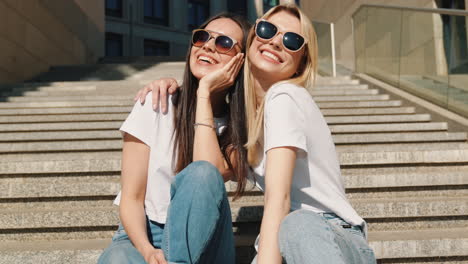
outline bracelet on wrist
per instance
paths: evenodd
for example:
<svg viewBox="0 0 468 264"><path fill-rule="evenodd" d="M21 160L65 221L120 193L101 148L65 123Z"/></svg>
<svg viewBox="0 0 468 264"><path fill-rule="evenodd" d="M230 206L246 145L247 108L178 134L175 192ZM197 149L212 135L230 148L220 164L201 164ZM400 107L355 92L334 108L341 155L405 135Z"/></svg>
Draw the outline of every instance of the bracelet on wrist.
<svg viewBox="0 0 468 264"><path fill-rule="evenodd" d="M213 125L204 123L194 123L194 127L201 126L208 127L214 130L217 128Z"/></svg>

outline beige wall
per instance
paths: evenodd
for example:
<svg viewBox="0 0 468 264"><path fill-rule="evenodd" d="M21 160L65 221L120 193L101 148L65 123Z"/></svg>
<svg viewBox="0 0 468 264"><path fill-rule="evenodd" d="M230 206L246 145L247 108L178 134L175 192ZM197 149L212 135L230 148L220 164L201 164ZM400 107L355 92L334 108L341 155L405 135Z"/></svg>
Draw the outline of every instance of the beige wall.
<svg viewBox="0 0 468 264"><path fill-rule="evenodd" d="M16 82L28 79L42 72L47 71L50 66L56 65L92 63L104 54L104 0L0 0L0 83Z"/></svg>

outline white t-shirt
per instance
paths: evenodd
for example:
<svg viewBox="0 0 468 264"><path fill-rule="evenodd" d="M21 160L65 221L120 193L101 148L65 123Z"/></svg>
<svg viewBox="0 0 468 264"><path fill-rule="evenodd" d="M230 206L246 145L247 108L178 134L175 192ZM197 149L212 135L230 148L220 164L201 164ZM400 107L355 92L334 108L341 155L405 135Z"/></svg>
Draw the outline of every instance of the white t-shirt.
<svg viewBox="0 0 468 264"><path fill-rule="evenodd" d="M310 95L304 88L290 83L281 83L271 87L265 96L264 123L264 149L262 159L258 166L253 170L259 188L265 191L265 172L266 154L268 150L278 147L294 147L298 149L291 189L291 210L305 209L320 213L334 213L342 218L351 225L365 225L364 221L351 206L346 197L341 175L339 162L330 130L322 114Z"/></svg>
<svg viewBox="0 0 468 264"><path fill-rule="evenodd" d="M120 132L130 134L143 142L150 147L150 151L145 202L145 211L149 219L163 224L166 222L167 212L170 202L170 187L175 177L173 160L174 146L173 134L174 128L173 124L174 112L174 108L171 101L172 97L169 97L169 106L166 114L152 110L152 93L148 93L144 106L138 101L127 118L120 128ZM227 116L220 118L215 118L214 122L217 129L218 134L225 130L227 123ZM119 205L121 196L120 191L113 203Z"/></svg>
<svg viewBox="0 0 468 264"><path fill-rule="evenodd" d="M145 202L145 210L147 215L150 220L160 223L165 223L167 214L167 210L170 203L170 187L174 177L173 164L172 159L174 151L173 142L173 122L174 110L171 103L169 105L167 114L163 114L159 111L152 110L152 92L146 96L146 100L144 106L138 101L127 118L120 128L121 132L130 134L143 142L150 147L150 155L149 160ZM119 193L113 204L119 205L121 193Z"/></svg>

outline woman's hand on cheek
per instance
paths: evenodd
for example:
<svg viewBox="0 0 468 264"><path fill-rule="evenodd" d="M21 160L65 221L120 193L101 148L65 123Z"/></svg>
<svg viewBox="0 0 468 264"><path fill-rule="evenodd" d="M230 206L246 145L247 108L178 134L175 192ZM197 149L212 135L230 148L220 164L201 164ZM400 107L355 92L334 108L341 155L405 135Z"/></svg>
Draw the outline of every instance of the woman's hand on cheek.
<svg viewBox="0 0 468 264"><path fill-rule="evenodd" d="M232 86L243 64L244 60L244 53L239 53L231 59L227 64L220 69L214 71L204 76L200 81L199 85L198 92L207 95L221 91L228 87Z"/></svg>

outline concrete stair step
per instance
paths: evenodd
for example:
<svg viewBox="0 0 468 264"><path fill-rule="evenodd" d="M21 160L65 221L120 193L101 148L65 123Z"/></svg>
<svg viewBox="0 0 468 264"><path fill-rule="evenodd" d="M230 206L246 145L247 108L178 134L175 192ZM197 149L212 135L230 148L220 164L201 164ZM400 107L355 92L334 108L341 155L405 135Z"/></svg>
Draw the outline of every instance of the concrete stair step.
<svg viewBox="0 0 468 264"><path fill-rule="evenodd" d="M28 131L65 131L88 130L116 130L122 125L123 121L101 121L99 122L79 122L45 123L33 123L11 124L0 124L0 132Z"/></svg>
<svg viewBox="0 0 468 264"><path fill-rule="evenodd" d="M368 101L389 100L391 96L387 95L363 95L357 96L359 95L351 96L353 95L348 95L346 96L313 96L314 101L317 102L341 102L360 101L358 102L364 101Z"/></svg>
<svg viewBox="0 0 468 264"><path fill-rule="evenodd" d="M459 196L427 197L405 197L381 198L349 199L352 205L359 215L368 221L375 219L381 222L389 221L391 222L400 221L404 218L422 218L427 217L433 219L439 217L468 217L468 195L461 195ZM233 212L233 221L239 222L260 221L263 213L263 196L251 196L249 202L236 202L232 203L231 208Z"/></svg>
<svg viewBox="0 0 468 264"><path fill-rule="evenodd" d="M343 168L342 173L348 195L355 198L360 193L369 196L373 193L378 193L381 197L385 195L391 198L392 192L406 196L423 196L430 192L431 196L444 196L447 192L464 194L467 190L463 189L468 183L468 164L459 166L414 166L390 168L386 167L362 168ZM0 199L41 198L109 196L116 195L120 189L120 171L115 172L93 173L74 173L35 175L20 175L0 178ZM236 183L228 182L225 189L229 192L235 192ZM253 185L249 182L246 193L259 192L257 188L252 189Z"/></svg>
<svg viewBox="0 0 468 264"><path fill-rule="evenodd" d="M80 107L46 108L24 109L0 109L0 116L37 115L82 114L92 114L115 113L128 113L132 110L132 106L119 107L113 107L109 106L105 107ZM415 113L415 107L385 107L383 108L354 108L322 109L322 113L326 116L362 115L374 115L407 114L411 114Z"/></svg>
<svg viewBox="0 0 468 264"><path fill-rule="evenodd" d="M132 97L129 93L129 95L124 95L102 96L99 95L95 96L76 96L54 97L50 96L46 97L10 97L0 98L3 101L11 103L23 103L32 102L36 103L47 102L62 102L87 101L85 102L94 101L123 101L127 100L132 103ZM318 95L313 97L316 102L336 102L359 101L388 100L391 97L388 95L346 95L326 96Z"/></svg>
<svg viewBox="0 0 468 264"><path fill-rule="evenodd" d="M419 122L427 122L431 121L431 116L428 114L414 114L410 115L378 115L356 116L337 116L329 117L331 116L324 117L329 125L336 124L358 124L365 123L369 124L376 123L383 123L387 124L392 123L396 123Z"/></svg>
<svg viewBox="0 0 468 264"><path fill-rule="evenodd" d="M332 85L328 85L322 84L324 85L316 85L310 88L311 91L328 90L348 90L346 91L353 90L366 90L370 87L368 85L364 84L348 84Z"/></svg>
<svg viewBox="0 0 468 264"><path fill-rule="evenodd" d="M39 146L42 144L48 144L54 141L58 142L62 141L67 144L72 144L73 141L80 142L86 140L93 141L95 144L99 140L121 140L122 136L119 131L103 130L105 131L70 131L48 132L20 132L2 133L0 139L0 149L4 152L12 151L14 149L35 150L41 150L52 149L49 147L32 147L32 145ZM462 142L466 141L467 137L466 133L460 132L456 133L442 132L401 132L397 133L375 133L353 134L333 134L333 139L336 145L351 144L399 143L406 142L452 142L457 141ZM36 144L31 144L31 140ZM66 150L64 146L61 150Z"/></svg>
<svg viewBox="0 0 468 264"><path fill-rule="evenodd" d="M468 256L468 232L463 228L455 228L453 229L419 230L413 231L373 232L369 234L369 239L370 245L379 259L394 259L413 258L411 259L435 257L435 261L441 257L447 257ZM438 263L436 262L424 262L427 263ZM446 259L450 261L451 258Z"/></svg>
<svg viewBox="0 0 468 264"><path fill-rule="evenodd" d="M317 79L315 83L315 85L348 85L353 84L351 85L356 85L360 84L360 81L358 80L344 79L338 79L328 78L326 79Z"/></svg>
<svg viewBox="0 0 468 264"><path fill-rule="evenodd" d="M110 86L78 86L77 88L73 87L41 87L35 90L25 88L17 89L13 91L0 93L0 96L4 99L12 98L14 101L19 97L33 98L54 97L75 97L79 96L84 97L88 97L105 96L109 97L118 95L121 96L126 96L131 99L141 87L143 89L143 85L140 87L133 83L125 86L121 85L118 87ZM346 86L319 86L311 88L311 95L374 95L379 93L378 89L368 89L368 85L350 85Z"/></svg>
<svg viewBox="0 0 468 264"><path fill-rule="evenodd" d="M10 102L0 103L0 109L13 109L36 108L48 108L83 107L104 107L108 106L117 107L124 107L133 106L134 104L132 98L127 100L121 101L116 100L114 101L80 101L58 102L15 102L17 103Z"/></svg>
<svg viewBox="0 0 468 264"><path fill-rule="evenodd" d="M32 123L10 124L0 124L0 132L15 132L38 131L66 131L89 130L117 130L122 125L123 121L122 121L78 122L68 122L46 123ZM429 123L405 123L383 124L354 124L334 125L330 125L331 133L358 133L381 132L399 132L422 131L436 131L447 130L448 128L447 123L440 123L433 122Z"/></svg>
<svg viewBox="0 0 468 264"><path fill-rule="evenodd" d="M114 100L119 101L123 101L127 100L131 102L133 98L130 94L123 95L119 94L115 94L113 95L80 95L58 96L46 96L42 97L36 96L25 97L21 96L17 97L8 97L0 98L0 101L11 102L57 102L80 101L110 101Z"/></svg>
<svg viewBox="0 0 468 264"><path fill-rule="evenodd" d="M320 102L316 101L317 105L322 109L327 109L348 108L368 108L389 107L398 107L402 105L402 102L398 100L386 100L384 101L360 101L338 102ZM1 105L0 103L0 107L1 109Z"/></svg>
<svg viewBox="0 0 468 264"><path fill-rule="evenodd" d="M30 242L0 242L0 263L23 264L61 264L65 263L86 264L96 263L103 249L107 247L111 242L110 237L106 239L102 239L66 240L39 242L34 241Z"/></svg>
<svg viewBox="0 0 468 264"><path fill-rule="evenodd" d="M447 131L448 127L447 123L437 122L433 122L429 123L406 123L384 124L360 124L338 125L331 125L329 126L332 133L338 134L351 133L371 133L375 132L379 133L390 132L412 132L435 131Z"/></svg>
<svg viewBox="0 0 468 264"><path fill-rule="evenodd" d="M112 205L112 199L107 200L92 200L52 201L32 202L27 200L23 202L9 203L7 209L5 203L0 210L0 230L9 230L47 228L86 227L113 226L119 224L118 210L117 206ZM384 221L393 219L410 218L461 216L468 217L468 195L463 196L419 197L378 198L360 199L350 199L351 203L357 212L365 219L377 219ZM238 201L231 203L231 209L233 222L245 222L260 221L263 209L263 196L253 195L255 196L245 196Z"/></svg>
<svg viewBox="0 0 468 264"><path fill-rule="evenodd" d="M344 89L340 90L336 89L315 89L310 92L312 96L319 96L334 95L338 95L342 96L347 95L375 95L379 94L379 91L375 89Z"/></svg>
<svg viewBox="0 0 468 264"><path fill-rule="evenodd" d="M0 124L36 123L53 122L78 122L85 121L83 122L100 121L124 121L127 117L129 113L108 113L104 114L80 114L58 115L39 115L17 116L0 116Z"/></svg>
<svg viewBox="0 0 468 264"><path fill-rule="evenodd" d="M107 173L94 173L78 174L78 173L38 175L34 175L27 177L21 175L17 177L0 178L0 199L22 199L26 198L33 199L49 198L70 197L92 197L115 196L120 190L120 172L109 172Z"/></svg>
<svg viewBox="0 0 468 264"><path fill-rule="evenodd" d="M466 188L468 181L468 165L462 166L424 166L398 167L397 169L381 168L346 168L342 171L348 197L353 199L372 198L424 197L449 196L459 196L468 195ZM120 189L120 172L106 172L105 173L65 174L32 175L27 177L22 175L0 179L0 199L32 199L70 197L88 197L101 196L112 197L116 195ZM246 195L257 195L261 192L250 184L246 189ZM226 190L231 193L235 191L236 183L227 182Z"/></svg>
<svg viewBox="0 0 468 264"><path fill-rule="evenodd" d="M81 131L62 131L54 132L50 131L40 132L6 132L1 134L0 142L5 143L23 143L29 141L33 141L37 142L44 141L63 141L70 140L68 141L87 140L102 140L121 139L122 137L121 133L116 130L111 130Z"/></svg>
<svg viewBox="0 0 468 264"><path fill-rule="evenodd" d="M68 141L89 140L108 140L117 139L122 140L122 135L120 131L114 130L106 130L102 131L96 130L98 131L69 131L47 132L15 132L7 133L9 132L2 133L0 138L0 142L5 143L10 143L15 144L20 143L24 143L27 141L33 141L37 142L44 141L63 141L70 140Z"/></svg>
<svg viewBox="0 0 468 264"><path fill-rule="evenodd" d="M333 140L336 145L347 144L373 144L382 143L423 142L451 142L455 141L464 142L467 140L467 134L462 132L457 133L439 132L402 132L400 133L377 133L355 134L339 134L333 135Z"/></svg>
<svg viewBox="0 0 468 264"><path fill-rule="evenodd" d="M409 189L413 187L431 187L435 189L439 186L464 186L468 184L468 165L448 166L440 166L429 165L425 166L407 166L385 167L366 167L362 168L356 167L348 167L342 169L342 173L347 190L352 191L360 191L365 192L371 189L376 190L380 188Z"/></svg>
<svg viewBox="0 0 468 264"><path fill-rule="evenodd" d="M415 107L384 107L382 108L351 108L325 109L321 109L321 111L324 116L343 116L350 115L348 116L369 115L380 115L403 114L415 114ZM0 115L3 113L0 111Z"/></svg>
<svg viewBox="0 0 468 264"><path fill-rule="evenodd" d="M122 101L81 101L59 102L19 102L15 103L11 102L0 103L0 109L12 109L35 108L53 108L76 107L107 107L105 106L119 107L134 106L133 100L130 99ZM315 99L319 107L323 109L332 108L360 108L367 107L371 108L376 107L397 107L402 105L402 101L395 100L397 101L384 99L379 95L378 101L360 101L364 98L350 98L356 100L346 101L335 101L347 98L325 97L322 101Z"/></svg>
<svg viewBox="0 0 468 264"><path fill-rule="evenodd" d="M418 144L414 146L408 146L408 144L402 144L399 146L377 146L367 145L356 150L357 147L352 147L344 146L337 148L339 156L340 163L342 167L351 166L373 166L415 164L463 164L468 162L468 144L454 145L446 143L442 144ZM120 150L114 151L84 152L42 153L41 155L33 154L3 154L0 163L0 170L1 174L44 174L48 173L101 172L120 171ZM385 147L390 149L382 151Z"/></svg>
<svg viewBox="0 0 468 264"><path fill-rule="evenodd" d="M370 232L369 236L370 244L376 254L377 259L381 261L387 260L397 264L399 259L413 258L412 263L418 263L417 260L421 259L421 263L433 264L436 263L452 263L453 258L458 264L459 256L467 256L466 244L468 244L468 239L466 234L462 235L464 229L456 228L450 229L425 230L412 232L401 231L385 232ZM46 263L53 264L71 263L84 264L96 263L102 251L110 243L110 239L66 240L58 240L39 243L35 242L3 242L1 247L0 262L7 263L18 264L16 263L28 264ZM409 248L403 252L401 248ZM427 260L434 257L433 261Z"/></svg>
<svg viewBox="0 0 468 264"><path fill-rule="evenodd" d="M336 149L339 154L348 153L360 153L379 152L386 153L384 152L406 151L410 152L425 151L451 150L455 151L468 149L468 144L464 142L434 142L432 143L386 143L382 144L350 145L341 145L336 147Z"/></svg>
<svg viewBox="0 0 468 264"><path fill-rule="evenodd" d="M458 163L463 164L468 161L468 150L422 150L418 151L388 151L384 152L350 153L339 153L340 163L343 166L379 166L400 165L417 164L445 164Z"/></svg>
<svg viewBox="0 0 468 264"><path fill-rule="evenodd" d="M441 142L446 146L447 143L458 142L462 143L466 141L466 133L443 133L432 133L432 138L428 137L421 133L393 134L365 134L333 135L338 152L348 152L352 149L355 152L372 151L377 151L383 148L387 151L401 150L409 147L412 150L419 150L423 148L425 143L437 143ZM72 141L68 140L62 140L50 138L49 141L40 142L36 137L34 142L0 142L0 153L16 153L39 152L63 152L86 151L102 151L111 150L120 151L122 147L121 132L113 133L105 133L108 131L103 131L102 138L98 139L95 138L83 140L77 140L75 137ZM366 143L371 144L381 143L378 145L362 145ZM112 139L109 138L111 134L116 136ZM411 145L415 142L421 142L417 145ZM405 145L398 144L406 141ZM53 136L58 133L52 133ZM77 133L75 131L72 136Z"/></svg>
<svg viewBox="0 0 468 264"><path fill-rule="evenodd" d="M124 121L128 115L128 113L109 113L105 114L79 114L57 115L40 115L18 116L0 116L0 124L36 123L51 122L74 122L83 121L87 122L102 121ZM327 124L372 123L392 123L415 122L427 122L431 120L431 116L428 114L413 114L411 115L379 115L357 116L340 116L326 117Z"/></svg>
<svg viewBox="0 0 468 264"><path fill-rule="evenodd" d="M45 108L23 109L0 109L0 117L8 116L12 116L47 115L55 115L78 114L93 114L116 113L128 113L132 110L132 106L125 106L121 107L117 106L116 107L108 106L106 107L74 107L52 108Z"/></svg>

